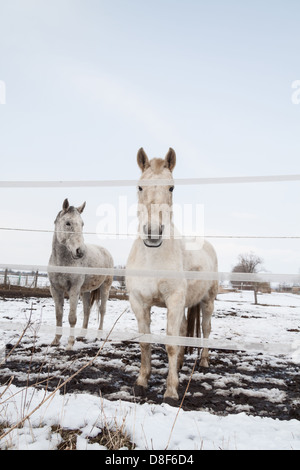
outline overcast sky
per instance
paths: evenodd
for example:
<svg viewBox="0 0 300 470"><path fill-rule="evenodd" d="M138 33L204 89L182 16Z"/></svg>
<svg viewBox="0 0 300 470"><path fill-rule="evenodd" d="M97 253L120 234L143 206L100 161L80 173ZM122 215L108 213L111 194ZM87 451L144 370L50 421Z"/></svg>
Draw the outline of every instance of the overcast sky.
<svg viewBox="0 0 300 470"><path fill-rule="evenodd" d="M298 0L254 0L250 2L234 0L51 0L0 0L0 81L5 84L5 104L0 104L0 136L1 180L70 180L135 179L141 174L136 162L137 151L142 145L150 157L164 157L169 147L173 147L178 155L174 178L299 174L300 146L300 95L292 86L300 77L300 4ZM211 186L175 187L174 201L178 204L202 205L204 232L210 235L300 236L299 201L299 182ZM83 215L86 231L95 232L101 220L102 204L113 204L117 217L125 200L130 208L136 199L136 189L132 187L114 188L26 189L0 189L1 226L50 230L65 197L75 206L87 201ZM275 273L298 273L300 268L299 240L212 240L218 254L220 271L231 271L239 253L251 250L263 258L265 269ZM47 264L51 249L51 234L0 231L0 263ZM109 240L87 235L87 243L99 243L109 248L117 264L125 264L132 240Z"/></svg>

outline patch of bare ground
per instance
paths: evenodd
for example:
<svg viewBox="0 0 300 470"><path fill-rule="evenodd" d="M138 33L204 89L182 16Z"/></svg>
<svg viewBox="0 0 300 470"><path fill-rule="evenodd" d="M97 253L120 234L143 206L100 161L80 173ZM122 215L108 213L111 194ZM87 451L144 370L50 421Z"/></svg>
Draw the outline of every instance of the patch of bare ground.
<svg viewBox="0 0 300 470"><path fill-rule="evenodd" d="M93 362L83 368L99 352L99 343L85 343L82 348L67 352L61 348L49 348L49 344L33 348L29 338L20 343L11 353L1 368L0 384L5 385L11 380L13 384L19 387L31 386L52 391L66 380L62 393L89 393L111 400L122 400L140 403L146 402L157 404L162 403L168 369L168 358L164 347L157 345L152 346L152 372L146 397L138 397L134 395L133 389L140 365L140 352L138 343L121 343L107 344ZM203 410L222 415L244 412L250 415L276 418L281 420L300 419L299 398L300 376L299 367L282 356L274 357L244 352L243 351L211 351L210 368L201 368L196 353L186 356L183 367L180 372L179 397L183 397L196 359L195 369L182 405L183 410Z"/></svg>

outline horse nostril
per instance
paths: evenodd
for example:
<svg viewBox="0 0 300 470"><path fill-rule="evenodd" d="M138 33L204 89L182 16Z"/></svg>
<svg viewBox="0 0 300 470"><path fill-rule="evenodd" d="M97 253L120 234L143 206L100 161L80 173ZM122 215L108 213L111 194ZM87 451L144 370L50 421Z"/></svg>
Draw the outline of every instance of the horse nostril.
<svg viewBox="0 0 300 470"><path fill-rule="evenodd" d="M82 258L83 257L83 253L81 249L79 248L78 247L76 251L76 255L78 258Z"/></svg>

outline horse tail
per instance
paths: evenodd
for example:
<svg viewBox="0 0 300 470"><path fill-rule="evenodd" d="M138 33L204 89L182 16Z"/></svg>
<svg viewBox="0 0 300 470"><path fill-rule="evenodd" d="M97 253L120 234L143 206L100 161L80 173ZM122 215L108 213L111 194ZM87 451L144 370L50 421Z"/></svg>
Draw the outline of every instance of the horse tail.
<svg viewBox="0 0 300 470"><path fill-rule="evenodd" d="M201 306L201 302L199 302L199 303L189 308L188 307L187 316L187 336L190 337L199 337L201 336L200 327L200 318ZM187 353L191 354L193 350L192 346L187 348Z"/></svg>
<svg viewBox="0 0 300 470"><path fill-rule="evenodd" d="M95 290L94 289L91 293L90 303L90 307L92 307L95 302L98 304L99 304L100 298L100 292L101 286Z"/></svg>

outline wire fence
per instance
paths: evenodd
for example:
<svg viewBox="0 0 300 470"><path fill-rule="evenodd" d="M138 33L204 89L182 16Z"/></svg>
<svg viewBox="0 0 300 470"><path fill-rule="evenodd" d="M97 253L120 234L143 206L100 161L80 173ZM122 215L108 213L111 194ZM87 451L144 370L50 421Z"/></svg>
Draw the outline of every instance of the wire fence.
<svg viewBox="0 0 300 470"><path fill-rule="evenodd" d="M197 238L198 239L258 239L275 239L282 240L286 239L293 240L300 240L300 236L294 236L281 235L275 236L267 235L269 236L251 235L214 235L208 234L202 237L195 237L195 235L178 235L177 237L181 239ZM106 232L101 232L99 231L95 232L85 231L81 232L69 231L58 231L58 233L68 233L74 234L79 233L83 235L90 235L118 237L126 237L131 238L136 237L136 233ZM0 227L0 231L17 232L50 233L54 233L54 229L35 229L20 227Z"/></svg>
<svg viewBox="0 0 300 470"><path fill-rule="evenodd" d="M0 284L4 287L9 287L14 286L25 287L31 289L50 287L50 284L47 273L43 273L39 271L34 272L30 272L12 271L7 268L0 271Z"/></svg>
<svg viewBox="0 0 300 470"><path fill-rule="evenodd" d="M294 175L279 175L228 177L200 178L186 178L170 180L168 179L161 179L143 180L143 186L147 186L184 185L195 185L236 184L259 183L290 182L300 181L300 174ZM0 181L0 188L49 188L92 187L110 187L137 186L140 182L137 180L131 179L129 180L101 180L69 181Z"/></svg>
<svg viewBox="0 0 300 470"><path fill-rule="evenodd" d="M261 283L266 282L274 282L300 284L300 274L246 273L189 271L154 270L128 270L120 268L99 268L34 265L0 264L0 269L20 270L36 272L41 271L52 273L56 272L78 274L101 274L117 276L132 276L144 278L181 279L198 280L236 281ZM157 180L143 181L143 185L196 185L229 184L265 183L284 182L300 182L300 174L298 175L282 175L212 178L197 178L166 180ZM92 187L107 187L138 186L138 180L107 180L99 181L0 181L0 188L49 188ZM159 338L152 335L139 335L135 334L126 339L133 341L158 342L164 344L173 344L200 347L214 347L218 349L227 349L227 345L197 338L187 338L169 337ZM290 345L271 345L267 343L263 344L248 344L244 342L237 345L230 344L230 349L240 349L279 352L288 353L298 351L299 356L300 345L298 341ZM204 238L253 239L300 239L300 236L291 236L287 235L277 236L267 236L251 235L247 236L229 235L208 235ZM50 233L54 230L35 229L19 227L0 227L1 231L38 232ZM133 235L135 234L110 234L116 236ZM99 233L87 232L85 234L99 235ZM118 340L122 340L119 333ZM65 328L61 332L66 333Z"/></svg>
<svg viewBox="0 0 300 470"><path fill-rule="evenodd" d="M276 342L278 343L247 341L235 341L223 339L221 340L192 337L176 336L153 334L142 334L135 331L109 331L92 328L86 329L80 328L60 327L56 327L48 325L38 325L38 331L40 334L73 336L82 338L106 341L109 335L109 343L118 343L121 341L131 342L182 346L192 348L205 348L238 351L261 352L272 354L277 354L292 355L294 359L298 361L300 357L300 341L296 340L288 343ZM5 322L0 322L0 328L10 331L16 331L23 332L26 324L9 322Z"/></svg>
<svg viewBox="0 0 300 470"><path fill-rule="evenodd" d="M114 268L99 268L76 266L62 266L40 265L3 264L0 264L0 269L31 271L38 271L52 273L72 274L95 275L107 275L119 277L137 277L146 278L169 279L178 279L215 281L230 281L253 282L259 283L262 282L277 282L300 283L300 274L254 273L222 272L196 271L187 271L138 269Z"/></svg>

